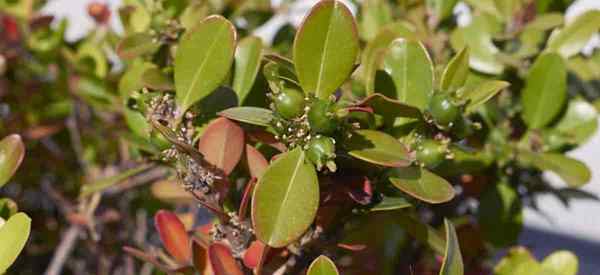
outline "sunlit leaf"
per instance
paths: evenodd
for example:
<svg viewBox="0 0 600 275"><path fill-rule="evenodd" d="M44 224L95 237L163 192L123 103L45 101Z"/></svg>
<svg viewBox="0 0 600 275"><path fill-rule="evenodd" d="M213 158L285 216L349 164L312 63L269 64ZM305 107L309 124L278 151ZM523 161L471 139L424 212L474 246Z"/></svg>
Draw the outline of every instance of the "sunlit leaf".
<svg viewBox="0 0 600 275"><path fill-rule="evenodd" d="M454 198L455 193L453 187L446 180L423 168L412 166L414 167L396 168L392 170L389 176L390 182L396 187L402 191L415 198L430 203L443 203L449 201Z"/></svg>
<svg viewBox="0 0 600 275"><path fill-rule="evenodd" d="M569 251L562 250L554 252L548 256L542 261L541 265L544 270L550 270L556 274L565 275L577 275L579 264L578 259L576 255Z"/></svg>
<svg viewBox="0 0 600 275"><path fill-rule="evenodd" d="M542 269L540 265L530 252L526 248L522 247L516 247L509 250L508 255L503 258L494 268L494 275L541 275L544 273L541 273ZM554 275L553 273L548 275Z"/></svg>
<svg viewBox="0 0 600 275"><path fill-rule="evenodd" d="M553 33L548 41L547 49L548 51L557 52L565 58L568 58L579 53L582 48L586 45L592 36L600 30L600 11L596 10L590 10L578 16L574 21L569 23L562 29Z"/></svg>
<svg viewBox="0 0 600 275"><path fill-rule="evenodd" d="M451 44L456 51L468 46L470 50L470 57L469 62L472 69L485 73L492 74L499 74L504 70L504 65L496 57L496 55L500 50L493 44L490 32L486 27L487 25L484 18L478 16L473 18L473 20L470 25L458 28L453 31L451 35Z"/></svg>
<svg viewBox="0 0 600 275"><path fill-rule="evenodd" d="M310 265L307 272L307 275L338 275L339 273L335 264L331 259L326 256L322 255L318 257L310 264Z"/></svg>
<svg viewBox="0 0 600 275"><path fill-rule="evenodd" d="M262 42L260 38L252 36L250 36L243 39L238 43L235 55L235 69L232 87L238 96L241 105L250 91L260 68L261 63L260 63L262 52Z"/></svg>
<svg viewBox="0 0 600 275"><path fill-rule="evenodd" d="M439 275L464 275L464 268L463 261L457 235L455 229L453 225L450 221L446 219L445 221L446 239L446 243L445 254Z"/></svg>
<svg viewBox="0 0 600 275"><path fill-rule="evenodd" d="M208 249L208 253L211 265L215 275L242 275L244 274L231 253L229 248L223 244L219 243L215 243L210 245Z"/></svg>
<svg viewBox="0 0 600 275"><path fill-rule="evenodd" d="M373 39L377 34L381 28L389 23L393 21L392 14L392 9L388 1L384 0L369 0L363 2L361 6L361 16L359 19L360 25L360 30L359 35L365 40L369 41Z"/></svg>
<svg viewBox="0 0 600 275"><path fill-rule="evenodd" d="M189 263L191 256L191 245L189 237L183 224L176 215L171 212L164 210L159 210L154 217L155 226L158 232L163 245L170 255L174 257L179 263Z"/></svg>
<svg viewBox="0 0 600 275"><path fill-rule="evenodd" d="M466 101L465 112L470 113L476 111L478 107L482 105L501 91L510 85L510 83L504 81L494 80L484 81L484 82L473 85L468 85L459 90L457 94L460 99Z"/></svg>
<svg viewBox="0 0 600 275"><path fill-rule="evenodd" d="M224 171L226 175L230 174L239 162L244 151L244 133L243 129L233 122L225 118L219 118L214 120L206 127L200 140L198 146L199 151L202 153L207 161L216 167Z"/></svg>
<svg viewBox="0 0 600 275"><path fill-rule="evenodd" d="M432 12L436 17L436 20L442 21L447 18L451 16L455 6L458 1L459 0L427 0L428 7L429 7Z"/></svg>
<svg viewBox="0 0 600 275"><path fill-rule="evenodd" d="M268 109L256 107L233 107L220 112L219 115L227 118L233 120L250 124L261 126L269 126L271 121L273 120L273 112Z"/></svg>
<svg viewBox="0 0 600 275"><path fill-rule="evenodd" d="M383 132L371 130L357 130L351 134L353 135L343 144L348 147L348 154L358 159L379 165L391 167L402 167L410 165L411 160L406 147L400 142L393 137Z"/></svg>
<svg viewBox="0 0 600 275"><path fill-rule="evenodd" d="M0 187L6 184L14 174L20 165L24 157L25 153L25 148L20 136L15 134L6 137L0 140Z"/></svg>
<svg viewBox="0 0 600 275"><path fill-rule="evenodd" d="M579 187L584 185L590 181L591 177L591 172L585 163L558 153L538 153L521 152L522 158L541 170L547 170L555 173L565 181L565 183L572 187Z"/></svg>
<svg viewBox="0 0 600 275"><path fill-rule="evenodd" d="M595 134L598 127L598 112L593 105L582 99L574 99L570 101L565 114L560 120L555 127L552 128L552 131L556 131L570 138L570 141L575 144L581 144L590 138Z"/></svg>
<svg viewBox="0 0 600 275"><path fill-rule="evenodd" d="M7 222L2 226L0 228L0 251L0 274L4 274L17 258L24 247L29 237L31 225L31 219L24 213L17 213L9 218Z"/></svg>
<svg viewBox="0 0 600 275"><path fill-rule="evenodd" d="M467 79L469 71L469 48L465 47L459 52L450 60L443 73L441 78L441 82L440 87L442 91L454 91L462 87L465 83Z"/></svg>
<svg viewBox="0 0 600 275"><path fill-rule="evenodd" d="M154 53L158 49L160 45L155 38L150 35L146 33L135 33L125 37L121 40L117 46L116 51L120 58L126 60L133 59L140 56Z"/></svg>

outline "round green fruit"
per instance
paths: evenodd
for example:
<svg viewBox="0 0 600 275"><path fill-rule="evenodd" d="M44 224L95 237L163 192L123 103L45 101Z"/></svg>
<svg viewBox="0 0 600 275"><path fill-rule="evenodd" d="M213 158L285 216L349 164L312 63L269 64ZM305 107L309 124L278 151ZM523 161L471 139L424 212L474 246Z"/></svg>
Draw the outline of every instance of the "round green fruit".
<svg viewBox="0 0 600 275"><path fill-rule="evenodd" d="M309 142L308 147L306 151L307 156L316 166L319 171L325 164L329 167L329 163L335 158L335 143L334 139L329 137L323 136L318 137L314 138Z"/></svg>
<svg viewBox="0 0 600 275"><path fill-rule="evenodd" d="M434 140L428 139L422 141L417 150L416 155L417 160L421 163L428 168L435 168L444 161L446 152L446 147L442 144Z"/></svg>
<svg viewBox="0 0 600 275"><path fill-rule="evenodd" d="M291 88L287 88L282 90L278 93L273 96L273 102L277 113L286 119L292 119L300 116L304 113L305 101L304 96L301 91Z"/></svg>
<svg viewBox="0 0 600 275"><path fill-rule="evenodd" d="M452 102L446 95L442 94L435 94L430 100L428 110L430 114L434 120L437 125L444 127L450 127L457 119L460 115L460 111L459 107Z"/></svg>
<svg viewBox="0 0 600 275"><path fill-rule="evenodd" d="M330 134L336 130L337 126L337 118L334 113L335 111L331 103L327 101L318 99L310 105L310 109L308 113L308 120L312 131L316 133L325 134Z"/></svg>

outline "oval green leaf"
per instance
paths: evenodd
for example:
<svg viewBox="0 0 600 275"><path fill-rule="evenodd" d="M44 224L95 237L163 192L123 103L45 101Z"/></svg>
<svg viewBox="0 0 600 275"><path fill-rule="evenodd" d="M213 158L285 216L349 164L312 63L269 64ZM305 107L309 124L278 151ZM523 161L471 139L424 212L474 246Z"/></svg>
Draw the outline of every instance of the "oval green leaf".
<svg viewBox="0 0 600 275"><path fill-rule="evenodd" d="M293 49L293 59L300 83L305 92L314 94L317 98L327 99L348 77L352 71L358 53L359 47L357 32L357 27L352 14L342 2L335 0L324 0L314 6L303 22L295 37Z"/></svg>
<svg viewBox="0 0 600 275"><path fill-rule="evenodd" d="M552 130L556 131L569 138L569 141L575 144L580 144L586 141L596 133L598 126L598 121L597 119L598 113L594 106L582 99L575 99L570 101L565 114L558 123Z"/></svg>
<svg viewBox="0 0 600 275"><path fill-rule="evenodd" d="M269 166L260 179L253 193L252 204L252 222L258 239L271 247L283 247L299 238L308 228L312 223L315 217L319 202L319 186L315 168L307 161L304 152L299 148L283 154Z"/></svg>
<svg viewBox="0 0 600 275"><path fill-rule="evenodd" d="M567 78L567 72L565 63L560 55L553 53L548 53L540 55L532 66L527 77L525 87L522 92L521 99L523 106L523 119L530 128L540 128L545 126L552 121L560 112L565 102L567 94L566 86Z"/></svg>
<svg viewBox="0 0 600 275"><path fill-rule="evenodd" d="M565 58L568 58L579 53L584 46L586 45L593 35L597 33L600 29L600 11L596 10L590 10L579 16L572 22L559 31L555 31L550 37L547 46L547 51L557 52L558 53Z"/></svg>
<svg viewBox="0 0 600 275"><path fill-rule="evenodd" d="M214 15L206 18L194 29L183 37L178 47L175 59L174 72L176 91L176 101L180 108L180 116L192 105L208 95L215 89L216 89L225 78L231 66L234 54L236 34L234 26L226 19L218 15Z"/></svg>
<svg viewBox="0 0 600 275"><path fill-rule="evenodd" d="M445 219L446 241L445 255L439 275L464 275L464 267L461 253L460 249L457 235L455 229L453 225L449 220Z"/></svg>
<svg viewBox="0 0 600 275"><path fill-rule="evenodd" d="M469 72L469 51L468 47L465 47L452 58L446 67L442 75L441 79L441 83L440 87L442 91L453 91L457 90L462 87L465 83L467 79Z"/></svg>
<svg viewBox="0 0 600 275"><path fill-rule="evenodd" d="M532 153L522 153L523 158L530 161L532 165L542 170L548 170L555 173L566 182L565 183L572 187L579 187L584 185L590 181L591 177L591 173L588 167L582 162L558 153L544 153L540 154Z"/></svg>
<svg viewBox="0 0 600 275"><path fill-rule="evenodd" d="M370 210L371 211L385 211L401 209L405 208L412 207L412 204L406 199L402 197L397 197L383 196L383 199L378 203L373 206Z"/></svg>
<svg viewBox="0 0 600 275"><path fill-rule="evenodd" d="M544 273L540 274L542 270L540 265L531 253L524 247L519 246L510 249L507 254L494 268L494 275L529 275L533 274L538 275L551 275L553 274Z"/></svg>
<svg viewBox="0 0 600 275"><path fill-rule="evenodd" d="M0 187L6 184L14 174L20 165L24 157L25 151L24 145L20 136L16 134L7 136L0 141Z"/></svg>
<svg viewBox="0 0 600 275"><path fill-rule="evenodd" d="M235 55L235 69L232 87L238 96L239 103L241 105L252 88L261 64L260 62L262 54L262 42L260 38L254 36L250 36L243 39L238 43Z"/></svg>
<svg viewBox="0 0 600 275"><path fill-rule="evenodd" d="M430 97L433 92L433 65L428 53L424 46L419 42L408 41L401 38L393 41L384 57L383 65L385 71L392 77L396 91L396 97L399 101L423 110L426 106Z"/></svg>
<svg viewBox="0 0 600 275"><path fill-rule="evenodd" d="M351 134L353 135L343 144L347 147L349 155L361 160L375 164L390 167L404 167L410 165L411 161L406 147L399 141L393 137L383 132L372 130L357 130Z"/></svg>
<svg viewBox="0 0 600 275"><path fill-rule="evenodd" d="M30 235L31 219L24 213L17 213L9 218L7 222L0 228L0 251L0 274L4 274L9 267L16 259L24 247Z"/></svg>
<svg viewBox="0 0 600 275"><path fill-rule="evenodd" d="M229 108L223 111L219 112L219 115L237 121L260 126L269 126L271 121L273 120L273 112L268 109L256 107L232 107L234 108Z"/></svg>
<svg viewBox="0 0 600 275"><path fill-rule="evenodd" d="M482 105L501 91L510 85L510 83L504 81L494 80L489 80L471 86L471 85L466 86L457 93L458 97L462 100L466 101L467 103L465 107L465 113L470 113L476 111L478 107Z"/></svg>
<svg viewBox="0 0 600 275"><path fill-rule="evenodd" d="M415 166L411 167L397 168L392 170L389 176L390 182L397 188L415 198L426 202L435 204L447 202L454 198L455 193L451 184L444 179L425 169Z"/></svg>
<svg viewBox="0 0 600 275"><path fill-rule="evenodd" d="M167 91L174 90L174 85L172 81L169 76L165 75L159 68L154 67L146 69L142 74L141 79L144 86L154 90Z"/></svg>
<svg viewBox="0 0 600 275"><path fill-rule="evenodd" d="M125 60L129 60L147 54L152 54L159 48L160 44L150 35L146 33L135 33L130 35L123 38L118 44L116 48L116 51L119 57Z"/></svg>
<svg viewBox="0 0 600 275"><path fill-rule="evenodd" d="M334 262L329 258L326 256L322 255L318 257L310 264L310 265L307 272L307 275L337 275L340 273L339 272Z"/></svg>
<svg viewBox="0 0 600 275"><path fill-rule="evenodd" d="M548 270L561 275L577 275L579 264L578 259L576 255L569 251L562 250L554 252L548 256L542 261L541 265L544 270Z"/></svg>

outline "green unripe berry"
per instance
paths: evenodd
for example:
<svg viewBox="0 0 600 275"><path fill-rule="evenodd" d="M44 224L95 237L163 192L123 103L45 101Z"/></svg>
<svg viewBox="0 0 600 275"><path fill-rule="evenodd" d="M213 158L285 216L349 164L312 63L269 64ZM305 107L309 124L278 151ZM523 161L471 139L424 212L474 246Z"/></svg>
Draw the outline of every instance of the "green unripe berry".
<svg viewBox="0 0 600 275"><path fill-rule="evenodd" d="M428 139L422 141L417 149L416 153L416 157L418 161L428 168L435 168L444 161L446 152L446 146L434 140Z"/></svg>
<svg viewBox="0 0 600 275"><path fill-rule="evenodd" d="M460 115L460 111L459 107L452 102L445 94L439 94L439 93L430 98L428 110L433 119L434 119L435 123L442 127L450 127L457 119Z"/></svg>
<svg viewBox="0 0 600 275"><path fill-rule="evenodd" d="M330 170L335 171L335 163L332 161L335 157L335 143L334 139L329 137L323 136L318 137L314 138L309 142L308 147L306 151L307 156L316 166L319 171L325 164Z"/></svg>
<svg viewBox="0 0 600 275"><path fill-rule="evenodd" d="M282 90L278 93L273 96L273 102L277 113L286 119L292 119L300 116L304 113L305 101L304 96L302 92L298 90L290 88L287 88Z"/></svg>
<svg viewBox="0 0 600 275"><path fill-rule="evenodd" d="M310 105L310 109L308 113L308 120L312 131L316 133L325 134L330 134L336 130L337 126L337 118L334 113L335 111L331 103L327 101L318 99Z"/></svg>

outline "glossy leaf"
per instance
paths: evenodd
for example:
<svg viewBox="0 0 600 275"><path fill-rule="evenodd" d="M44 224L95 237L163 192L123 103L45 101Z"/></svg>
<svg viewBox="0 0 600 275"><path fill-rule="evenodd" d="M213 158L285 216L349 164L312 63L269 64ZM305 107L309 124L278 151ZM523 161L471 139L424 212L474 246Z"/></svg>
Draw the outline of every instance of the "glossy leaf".
<svg viewBox="0 0 600 275"><path fill-rule="evenodd" d="M430 203L443 203L449 201L454 198L455 193L453 187L446 180L427 170L419 167L407 167L403 168L397 168L392 170L389 176L390 182L397 188L415 198Z"/></svg>
<svg viewBox="0 0 600 275"><path fill-rule="evenodd" d="M501 91L510 85L510 83L504 81L494 80L489 80L474 85L470 85L466 86L457 93L458 97L462 100L466 101L465 112L470 113L476 111L478 107L482 105Z"/></svg>
<svg viewBox="0 0 600 275"><path fill-rule="evenodd" d="M117 46L116 51L120 58L126 60L133 59L140 56L147 54L151 54L157 50L160 45L151 35L144 33L135 33L125 37L121 40Z"/></svg>
<svg viewBox="0 0 600 275"><path fill-rule="evenodd" d="M315 169L307 160L303 151L298 148L281 155L267 168L254 190L252 202L252 222L258 239L271 247L283 247L300 237L312 223L315 217L319 201L319 186Z"/></svg>
<svg viewBox="0 0 600 275"><path fill-rule="evenodd" d="M483 235L487 241L497 247L505 247L513 244L517 241L522 229L523 221L522 204L516 191L506 183L500 183L489 188L482 193L478 216L478 220L482 230Z"/></svg>
<svg viewBox="0 0 600 275"><path fill-rule="evenodd" d="M598 112L593 105L582 99L575 99L570 101L565 114L552 130L560 133L570 138L570 141L575 144L580 144L591 138L596 133L598 126L598 119L597 121Z"/></svg>
<svg viewBox="0 0 600 275"><path fill-rule="evenodd" d="M208 253L211 265L215 275L242 275L244 274L231 253L229 248L223 244L219 243L215 243L210 245L208 249Z"/></svg>
<svg viewBox="0 0 600 275"><path fill-rule="evenodd" d="M428 53L424 46L419 42L414 42L403 39L397 39L392 42L384 58L383 64L384 70L392 77L396 90L396 99L401 102L413 106L422 110L426 107L429 98L433 92L433 65Z"/></svg>
<svg viewBox="0 0 600 275"><path fill-rule="evenodd" d="M383 55L385 53L392 41L398 38L413 39L415 38L414 27L403 22L398 22L387 25L380 30L372 41L367 44L362 54L361 60L361 64L364 75L363 76L366 88L367 94L374 92L375 86L375 79L376 73L380 66Z"/></svg>
<svg viewBox="0 0 600 275"><path fill-rule="evenodd" d="M163 245L170 255L174 257L178 262L188 264L191 258L191 245L189 237L183 224L176 215L171 212L164 210L159 210L154 217L155 227L158 232Z"/></svg>
<svg viewBox="0 0 600 275"><path fill-rule="evenodd" d="M24 157L25 153L25 147L20 136L15 134L3 138L0 142L0 187L6 184L14 174L20 165Z"/></svg>
<svg viewBox="0 0 600 275"><path fill-rule="evenodd" d="M446 219L445 221L446 239L446 243L445 254L439 275L464 275L464 268L463 261L457 235L455 229L453 225L450 221Z"/></svg>
<svg viewBox="0 0 600 275"><path fill-rule="evenodd" d="M494 275L543 275L539 273L543 270L540 265L533 256L526 248L522 247L516 247L509 250L508 255L506 256L498 263L494 269Z"/></svg>
<svg viewBox="0 0 600 275"><path fill-rule="evenodd" d="M379 165L390 167L402 167L410 165L411 160L405 146L393 137L383 132L371 130L357 130L351 134L353 135L343 144L348 147L348 154L358 159Z"/></svg>
<svg viewBox="0 0 600 275"><path fill-rule="evenodd" d="M361 6L360 29L359 35L365 40L368 41L372 40L377 34L381 28L382 28L393 20L392 15L392 9L389 3L385 0L369 0L363 2Z"/></svg>
<svg viewBox="0 0 600 275"><path fill-rule="evenodd" d="M357 33L357 27L352 14L342 2L335 0L324 0L315 5L306 17L296 35L293 48L293 58L298 78L305 93L314 94L317 98L327 99L348 77L352 71L359 49Z"/></svg>
<svg viewBox="0 0 600 275"><path fill-rule="evenodd" d="M271 121L273 120L273 112L268 109L256 107L233 107L220 112L219 115L227 118L233 120L250 124L261 126L269 126Z"/></svg>
<svg viewBox="0 0 600 275"><path fill-rule="evenodd" d="M530 70L526 80L526 84L521 96L523 107L523 118L527 125L532 128L540 128L545 126L552 121L560 112L565 102L567 94L566 88L567 74L565 64L561 56L551 53L547 53L538 57Z"/></svg>
<svg viewBox="0 0 600 275"><path fill-rule="evenodd" d="M222 170L227 175L231 173L240 160L244 151L244 132L242 128L235 123L225 118L219 118L214 120L206 127L200 140L198 146L199 151L203 154L205 159L214 166Z"/></svg>
<svg viewBox="0 0 600 275"><path fill-rule="evenodd" d="M465 83L467 79L469 72L469 48L465 47L459 52L450 60L443 73L441 79L441 83L440 87L442 91L453 91L457 90L462 87Z"/></svg>
<svg viewBox="0 0 600 275"><path fill-rule="evenodd" d="M544 270L550 270L556 274L565 275L577 275L579 267L578 259L576 255L569 251L562 250L554 252L548 256L542 261L541 265Z"/></svg>
<svg viewBox="0 0 600 275"><path fill-rule="evenodd" d="M579 187L584 185L590 181L591 177L591 172L587 166L582 162L558 153L543 153L539 154L531 153L521 153L522 157L528 160L536 167L542 170L548 170L555 173L565 181L565 183L572 187Z"/></svg>
<svg viewBox="0 0 600 275"><path fill-rule="evenodd" d="M587 44L591 37L600 30L600 11L596 10L590 10L577 17L574 21L569 23L562 29L552 34L548 41L547 49L548 51L557 52L565 58L568 58L579 53L583 47Z"/></svg>
<svg viewBox="0 0 600 275"><path fill-rule="evenodd" d="M142 164L142 165L126 170L116 175L108 177L89 183L82 185L80 192L80 197L86 197L96 192L101 192L106 189L119 183L127 179L148 169L151 165L146 164Z"/></svg>
<svg viewBox="0 0 600 275"><path fill-rule="evenodd" d="M192 105L205 97L218 87L225 78L231 66L235 48L235 43L236 35L234 26L226 19L217 15L206 17L195 29L187 33L182 39L177 50L175 61L174 72L176 91L176 100L181 110L180 116Z"/></svg>
<svg viewBox="0 0 600 275"><path fill-rule="evenodd" d="M469 62L472 69L489 74L499 74L504 70L504 65L496 58L496 54L499 53L499 49L493 44L490 32L486 27L487 25L484 18L478 16L473 18L471 24L467 26L455 29L451 36L451 44L456 51L468 46L470 50L470 57Z"/></svg>
<svg viewBox="0 0 600 275"><path fill-rule="evenodd" d="M339 273L335 264L331 259L326 256L322 255L318 257L310 264L310 265L306 274L309 275L338 275Z"/></svg>
<svg viewBox="0 0 600 275"><path fill-rule="evenodd" d="M246 267L253 269L260 265L263 260L264 255L265 251L268 248L263 243L257 240L252 242L244 254L243 258L243 262Z"/></svg>
<svg viewBox="0 0 600 275"><path fill-rule="evenodd" d="M250 145L246 144L246 161L248 166L249 172L251 177L259 179L263 175L264 171L268 168L269 164L263 154L254 147Z"/></svg>
<svg viewBox="0 0 600 275"><path fill-rule="evenodd" d="M261 64L260 62L262 54L262 42L260 38L254 36L250 36L243 39L238 43L235 55L235 69L232 87L238 96L239 103L243 103L246 97L250 91L253 85Z"/></svg>
<svg viewBox="0 0 600 275"><path fill-rule="evenodd" d="M171 79L167 76L159 69L154 67L155 68L150 68L145 70L141 76L141 80L144 86L154 90L165 91L175 90L174 85Z"/></svg>
<svg viewBox="0 0 600 275"><path fill-rule="evenodd" d="M30 234L31 220L25 213L17 213L9 218L7 222L2 226L0 228L0 251L0 274L4 274L17 258L26 244Z"/></svg>
<svg viewBox="0 0 600 275"><path fill-rule="evenodd" d="M384 196L382 200L373 206L370 210L373 211L385 211L401 209L405 208L412 207L412 204L406 199L402 197L396 197Z"/></svg>

